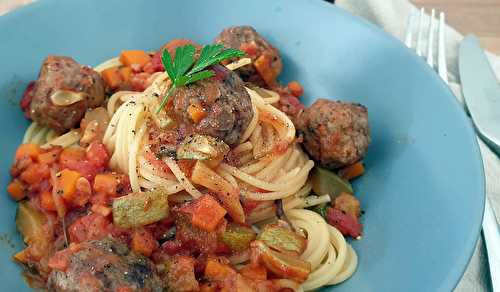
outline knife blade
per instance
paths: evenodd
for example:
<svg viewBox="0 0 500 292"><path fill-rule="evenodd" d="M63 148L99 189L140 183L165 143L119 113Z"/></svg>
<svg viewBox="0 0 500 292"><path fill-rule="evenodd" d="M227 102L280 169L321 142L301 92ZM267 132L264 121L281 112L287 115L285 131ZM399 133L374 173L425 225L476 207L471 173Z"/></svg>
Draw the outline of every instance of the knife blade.
<svg viewBox="0 0 500 292"><path fill-rule="evenodd" d="M500 114L500 87L497 79L484 52L480 47L478 39L473 36L467 36L460 45L459 52L459 65L460 77L464 99L478 134L487 145L498 155L500 155ZM494 212L489 202L488 196L485 197L485 208L482 225L483 229L482 233L484 238L488 259L492 289L495 292L500 292L500 233L498 223Z"/></svg>
<svg viewBox="0 0 500 292"><path fill-rule="evenodd" d="M463 94L467 107L480 136L497 155L500 155L500 87L497 79L484 52L479 45L478 39L473 36L467 36L460 45L459 52L459 68Z"/></svg>

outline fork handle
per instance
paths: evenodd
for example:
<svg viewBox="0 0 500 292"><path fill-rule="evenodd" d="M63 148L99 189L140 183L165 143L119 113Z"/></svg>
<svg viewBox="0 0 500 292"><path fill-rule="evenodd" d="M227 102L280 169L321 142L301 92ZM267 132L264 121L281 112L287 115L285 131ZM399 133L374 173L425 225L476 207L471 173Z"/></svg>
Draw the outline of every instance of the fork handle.
<svg viewBox="0 0 500 292"><path fill-rule="evenodd" d="M500 292L500 234L499 227L494 211L490 205L488 197L486 195L485 202L485 207L482 226L484 231L482 231L487 252L492 288L492 292Z"/></svg>

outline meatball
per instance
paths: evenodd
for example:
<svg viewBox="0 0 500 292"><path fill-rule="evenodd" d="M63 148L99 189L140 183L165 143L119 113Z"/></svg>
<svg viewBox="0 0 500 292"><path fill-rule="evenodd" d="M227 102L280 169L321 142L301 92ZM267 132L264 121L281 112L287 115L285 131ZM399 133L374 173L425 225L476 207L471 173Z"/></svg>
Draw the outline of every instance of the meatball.
<svg viewBox="0 0 500 292"><path fill-rule="evenodd" d="M220 65L216 65L209 68L217 74L213 78L207 79L176 89L173 95L173 112L177 120L181 120L181 126L185 128L179 132L204 134L221 139L230 146L238 143L241 136L248 126L254 115L249 94L247 92L241 79L233 72ZM194 119L189 110L194 107L200 109L204 112L200 120Z"/></svg>
<svg viewBox="0 0 500 292"><path fill-rule="evenodd" d="M100 75L90 67L80 65L76 61L69 57L59 56L48 56L43 62L38 79L32 89L28 94L31 101L28 114L31 119L38 123L49 127L59 132L63 132L78 125L88 108L93 108L97 107L103 103L105 97L104 92L104 82ZM65 106L59 106L54 104L51 99L52 95L61 90L82 93L83 99L75 103Z"/></svg>
<svg viewBox="0 0 500 292"><path fill-rule="evenodd" d="M315 103L301 113L296 120L296 125L299 132L303 138L303 145L305 149L312 157L315 161L319 162L322 166L333 169L352 164L363 158L370 142L370 135L367 109L363 106L359 104L328 100L324 99L318 99Z"/></svg>
<svg viewBox="0 0 500 292"><path fill-rule="evenodd" d="M157 274L153 264L147 257L130 252L127 246L111 238L100 240L90 241L75 245L59 252L49 261L49 266L55 262L62 263L55 266L49 277L48 284L48 291L115 291L119 288L123 289L128 288L132 291L140 290L145 291L163 291L163 287L160 278ZM57 258L56 262L53 258Z"/></svg>
<svg viewBox="0 0 500 292"><path fill-rule="evenodd" d="M224 29L217 37L214 42L228 47L243 50L252 60L252 64L240 68L236 71L244 81L253 83L257 85L269 87L275 84L277 76L282 72L282 61L278 50L267 41L251 26L235 26Z"/></svg>

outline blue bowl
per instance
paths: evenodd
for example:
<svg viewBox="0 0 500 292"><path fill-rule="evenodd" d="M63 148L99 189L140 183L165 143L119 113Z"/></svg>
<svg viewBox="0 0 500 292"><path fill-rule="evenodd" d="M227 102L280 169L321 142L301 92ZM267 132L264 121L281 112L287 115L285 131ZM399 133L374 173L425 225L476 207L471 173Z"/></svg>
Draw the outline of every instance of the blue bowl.
<svg viewBox="0 0 500 292"><path fill-rule="evenodd" d="M353 185L366 213L363 217L365 232L363 239L352 243L359 256L359 268L352 278L332 289L339 291L449 291L454 288L467 266L480 230L484 199L484 179L479 150L470 122L448 88L427 65L399 42L368 23L321 1L260 0L248 1L161 1L83 0L65 1L45 0L0 17L0 123L6 127L0 138L2 153L0 160L0 185L3 189L10 179L9 168L15 149L21 141L27 123L18 107L18 102L27 83L36 77L42 60L49 54L69 55L86 64L96 64L119 53L123 49L155 49L174 37L190 38L202 43L209 43L226 25L251 24L281 50L284 61L283 81L298 80L305 86L305 103L311 103L317 96L360 102L368 107L373 139L366 161L367 173ZM20 274L20 270L11 260L11 255L23 246L15 228L15 204L4 191L0 201L0 282L4 291L23 291L29 289Z"/></svg>

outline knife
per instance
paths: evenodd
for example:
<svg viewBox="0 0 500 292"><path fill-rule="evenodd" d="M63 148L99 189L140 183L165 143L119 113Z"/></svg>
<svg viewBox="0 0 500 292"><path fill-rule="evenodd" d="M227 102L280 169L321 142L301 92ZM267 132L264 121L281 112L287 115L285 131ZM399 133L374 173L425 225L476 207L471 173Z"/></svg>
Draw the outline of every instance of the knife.
<svg viewBox="0 0 500 292"><path fill-rule="evenodd" d="M484 52L480 47L478 39L473 36L467 36L460 45L459 52L459 70L463 96L474 125L479 136L496 154L500 156L500 87L497 79ZM485 209L483 219L483 235L488 256L488 260L493 291L500 292L500 233L498 223L494 212L489 203L488 196L485 197Z"/></svg>

